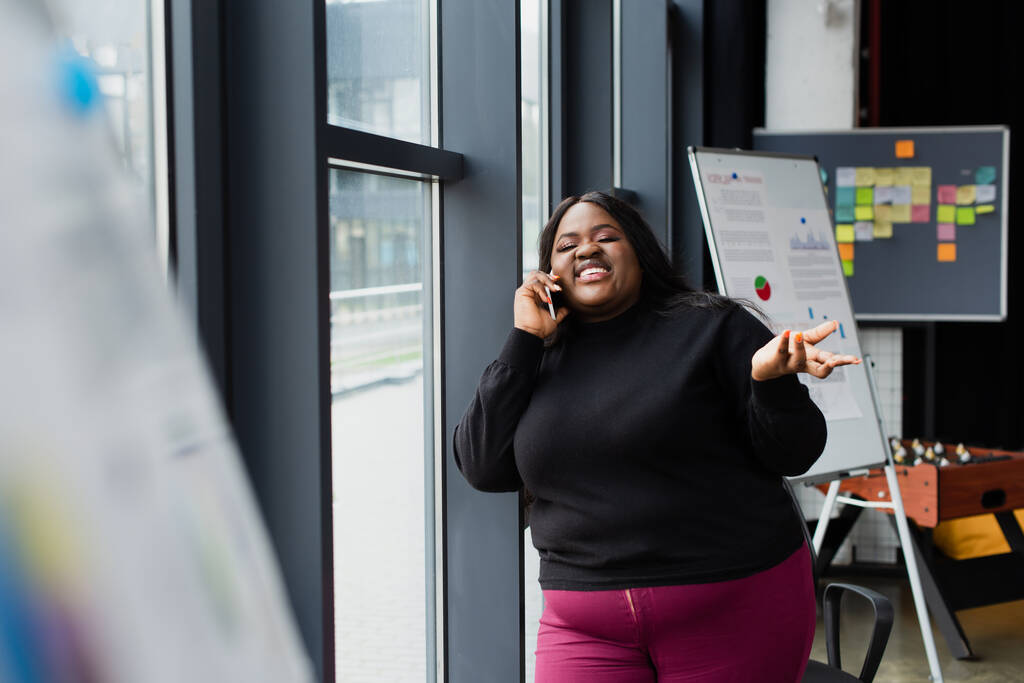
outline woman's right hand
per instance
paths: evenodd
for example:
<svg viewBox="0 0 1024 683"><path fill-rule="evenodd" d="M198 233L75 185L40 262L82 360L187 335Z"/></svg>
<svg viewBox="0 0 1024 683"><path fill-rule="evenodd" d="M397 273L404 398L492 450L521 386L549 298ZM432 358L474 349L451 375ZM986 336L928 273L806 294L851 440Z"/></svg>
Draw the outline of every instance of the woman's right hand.
<svg viewBox="0 0 1024 683"><path fill-rule="evenodd" d="M546 286L553 291L561 291L561 286L557 284L558 277L535 269L527 275L522 285L515 291L514 304L514 327L544 339L554 333L558 325L569 313L569 309L563 306L556 310L556 319L552 319L548 306L549 300L544 288Z"/></svg>

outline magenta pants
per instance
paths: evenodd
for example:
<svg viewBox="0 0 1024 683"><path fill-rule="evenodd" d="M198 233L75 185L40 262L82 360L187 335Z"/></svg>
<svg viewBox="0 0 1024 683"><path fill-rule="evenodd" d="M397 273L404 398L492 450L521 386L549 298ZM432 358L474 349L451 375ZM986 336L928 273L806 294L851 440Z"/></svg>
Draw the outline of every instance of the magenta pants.
<svg viewBox="0 0 1024 683"><path fill-rule="evenodd" d="M638 683L700 681L704 683L796 682L803 677L814 635L816 617L814 589L809 554L805 545L780 564L746 578L713 583L596 591L544 590L545 606L540 622L536 654L536 683Z"/></svg>

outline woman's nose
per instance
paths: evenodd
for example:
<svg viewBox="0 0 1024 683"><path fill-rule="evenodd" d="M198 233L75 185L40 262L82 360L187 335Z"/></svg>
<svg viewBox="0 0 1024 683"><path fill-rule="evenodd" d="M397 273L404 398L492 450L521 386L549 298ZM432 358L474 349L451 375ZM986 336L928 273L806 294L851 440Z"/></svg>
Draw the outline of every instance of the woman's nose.
<svg viewBox="0 0 1024 683"><path fill-rule="evenodd" d="M577 258L583 259L591 256L599 250L599 245L595 242L586 242L578 247L575 254Z"/></svg>

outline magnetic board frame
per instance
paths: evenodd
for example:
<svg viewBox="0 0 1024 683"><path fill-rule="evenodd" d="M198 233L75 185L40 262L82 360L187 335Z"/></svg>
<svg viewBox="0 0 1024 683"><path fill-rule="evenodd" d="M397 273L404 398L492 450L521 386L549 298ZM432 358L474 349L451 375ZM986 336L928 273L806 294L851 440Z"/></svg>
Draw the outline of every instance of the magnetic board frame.
<svg viewBox="0 0 1024 683"><path fill-rule="evenodd" d="M879 290L854 281L850 298L861 310L855 312L857 319L867 321L943 321L1000 322L1007 317L1008 257L1009 127L1002 125L981 126L903 127L837 130L779 131L761 128L754 129L753 144L758 151L813 154L831 175L837 166L929 166L933 171L932 185L950 184L956 168L963 172L964 163L959 155L979 155L979 141L992 150L999 149L999 160L985 158L986 165L995 165L1001 172L994 182L1003 195L994 201L1001 215L998 238L977 242L973 252L966 252L960 238L966 228L957 225L958 259L980 260L993 264L998 261L998 282L986 281L984 298L966 297L962 309L957 312L936 310L949 305L951 298L928 294L931 286L922 286L920 270L913 267L914 263L936 268L934 259L919 260L917 251L910 255L901 253L888 256L884 262L871 261L872 272L877 273ZM921 297L919 310L863 310L878 307L864 300L864 292L870 287L870 300L889 302L882 279L894 275L905 280L902 296ZM950 290L953 294L970 289L970 283L991 277L992 268L973 264L969 273L954 272ZM917 143L914 158L896 159L891 145L899 138L911 138ZM933 196L928 228L938 227L934 212L938 203ZM870 149L873 142L884 139L884 152ZM904 236L920 241L920 237L905 234L904 224L897 224L897 235L904 230ZM931 273L931 283L943 280L938 274ZM930 140L937 140L937 145L923 145ZM976 230L983 226L975 225L965 230ZM854 295L859 293L861 302L854 301ZM834 176L828 179L835 189ZM942 303L931 303L938 296ZM998 247L998 254L990 253Z"/></svg>
<svg viewBox="0 0 1024 683"><path fill-rule="evenodd" d="M824 452L808 471L789 479L809 483L830 481L885 465L889 454L882 448L888 439L882 434L878 408L869 383L866 364L841 367L836 372L845 372L861 415L853 419L828 420L828 437ZM752 159L759 165L769 162L795 162L803 165L805 180L800 191L807 202L807 208L820 211L820 218L827 226L825 233L836 274L842 283L841 296L846 309L843 316L850 321L853 352L860 356L861 352L848 291L838 258L832 214L829 210L818 164L814 157L779 153L694 147L688 147L688 156L719 290L722 294L736 296L728 288L715 234L701 172L703 157L725 157L731 160L732 168L739 168L741 159Z"/></svg>

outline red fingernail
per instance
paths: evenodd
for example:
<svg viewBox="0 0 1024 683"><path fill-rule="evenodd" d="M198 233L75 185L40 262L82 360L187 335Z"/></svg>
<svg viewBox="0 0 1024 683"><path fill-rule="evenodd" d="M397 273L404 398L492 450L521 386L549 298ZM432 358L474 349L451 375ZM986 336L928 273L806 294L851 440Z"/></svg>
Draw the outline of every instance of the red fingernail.
<svg viewBox="0 0 1024 683"><path fill-rule="evenodd" d="M803 336L801 332L797 332L795 339L796 343L802 343L803 341Z"/></svg>
<svg viewBox="0 0 1024 683"><path fill-rule="evenodd" d="M561 279L560 278L560 276L555 274L552 274L551 277L555 280Z"/></svg>

